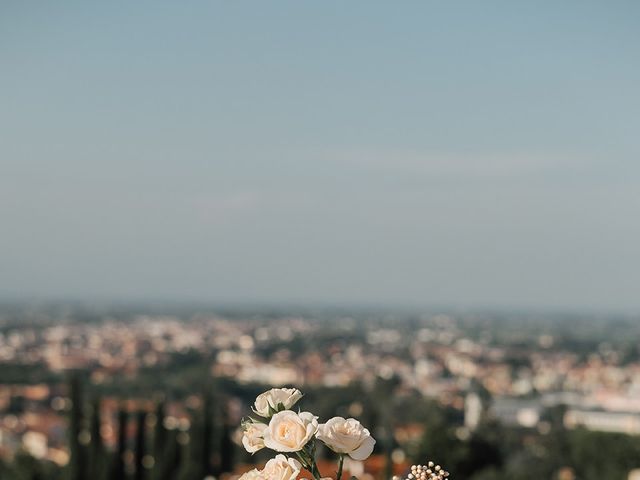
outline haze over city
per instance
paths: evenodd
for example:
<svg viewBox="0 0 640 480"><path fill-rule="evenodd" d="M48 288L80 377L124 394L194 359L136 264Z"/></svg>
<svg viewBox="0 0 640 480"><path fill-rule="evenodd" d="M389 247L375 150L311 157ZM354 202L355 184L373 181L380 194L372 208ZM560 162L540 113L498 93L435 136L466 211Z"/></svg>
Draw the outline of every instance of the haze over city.
<svg viewBox="0 0 640 480"><path fill-rule="evenodd" d="M0 223L0 296L4 299L152 300L230 302L427 305L556 308L639 311L640 201L637 128L639 115L640 51L637 3L470 2L434 2L264 3L207 2L45 3L4 2L0 10L0 97Z"/></svg>

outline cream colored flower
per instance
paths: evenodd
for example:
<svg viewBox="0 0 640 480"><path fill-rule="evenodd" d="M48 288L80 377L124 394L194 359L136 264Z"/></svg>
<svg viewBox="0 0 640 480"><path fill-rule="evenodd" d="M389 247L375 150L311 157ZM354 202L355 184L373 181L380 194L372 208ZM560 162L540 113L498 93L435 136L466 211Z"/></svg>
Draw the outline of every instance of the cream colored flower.
<svg viewBox="0 0 640 480"><path fill-rule="evenodd" d="M268 425L258 422L248 422L244 424L244 430L242 439L242 443L246 450L251 453L255 453L265 447L264 443L263 434Z"/></svg>
<svg viewBox="0 0 640 480"><path fill-rule="evenodd" d="M273 450L280 452L295 452L301 450L313 437L316 433L318 426L317 417L308 412L302 412L298 414L290 410L286 410L273 415L268 426L264 431L263 437L265 446Z"/></svg>
<svg viewBox="0 0 640 480"><path fill-rule="evenodd" d="M267 462L264 469L260 472L263 480L295 480L300 472L302 466L300 462L292 458L288 458L281 454L279 454L275 457Z"/></svg>
<svg viewBox="0 0 640 480"><path fill-rule="evenodd" d="M256 469L254 469L245 473L238 478L238 480L264 480L264 475L263 477L262 472Z"/></svg>
<svg viewBox="0 0 640 480"><path fill-rule="evenodd" d="M318 426L317 438L323 442L332 450L337 453L348 454L352 459L360 461L366 459L372 452L374 447L375 441L368 430L362 426L358 420L352 418L346 419L339 417L335 417Z"/></svg>
<svg viewBox="0 0 640 480"><path fill-rule="evenodd" d="M298 390L294 388L274 388L259 395L256 399L254 405L254 410L257 414L267 418L271 417L272 414L278 411L281 404L285 409L289 409L302 397L302 393Z"/></svg>

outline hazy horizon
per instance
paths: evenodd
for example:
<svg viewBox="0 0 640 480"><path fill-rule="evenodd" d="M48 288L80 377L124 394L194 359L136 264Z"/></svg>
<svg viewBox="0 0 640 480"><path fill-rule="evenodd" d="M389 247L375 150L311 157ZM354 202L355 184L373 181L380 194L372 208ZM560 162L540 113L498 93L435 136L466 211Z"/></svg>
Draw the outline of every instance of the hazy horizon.
<svg viewBox="0 0 640 480"><path fill-rule="evenodd" d="M75 298L69 297L46 297L42 296L16 297L0 299L0 307L24 309L35 312L60 311L94 311L99 312L122 311L157 313L196 312L200 313L249 312L259 313L278 312L284 315L309 314L313 312L328 313L332 312L347 315L358 315L368 313L379 315L465 315L530 316L542 318L560 317L612 319L619 318L633 319L640 316L640 310L633 308L609 308L579 307L568 305L520 305L496 304L432 303L350 302L312 301L289 301L275 300L257 301L249 299L221 300L202 298L183 299L153 298L113 298L84 296Z"/></svg>
<svg viewBox="0 0 640 480"><path fill-rule="evenodd" d="M464 308L525 308L640 312L640 199L637 127L640 116L640 4L624 1L609 3L410 2L399 5L374 2L277 3L193 2L28 3L9 1L0 6L0 97L0 299L108 301L239 302L274 304L448 305Z"/></svg>

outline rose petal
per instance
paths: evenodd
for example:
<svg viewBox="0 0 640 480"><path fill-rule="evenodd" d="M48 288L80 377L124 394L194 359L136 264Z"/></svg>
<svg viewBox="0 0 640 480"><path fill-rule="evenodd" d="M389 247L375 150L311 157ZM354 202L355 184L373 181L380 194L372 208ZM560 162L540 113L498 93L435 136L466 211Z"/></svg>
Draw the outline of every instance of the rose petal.
<svg viewBox="0 0 640 480"><path fill-rule="evenodd" d="M349 453L350 457L355 460L362 461L369 457L373 451L375 443L376 443L374 438L369 436L363 442L360 447L353 451Z"/></svg>

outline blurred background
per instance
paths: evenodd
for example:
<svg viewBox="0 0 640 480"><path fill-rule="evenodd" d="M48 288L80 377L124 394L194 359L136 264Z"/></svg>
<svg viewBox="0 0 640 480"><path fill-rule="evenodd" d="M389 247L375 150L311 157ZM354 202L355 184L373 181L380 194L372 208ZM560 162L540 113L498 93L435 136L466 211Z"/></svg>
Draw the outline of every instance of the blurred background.
<svg viewBox="0 0 640 480"><path fill-rule="evenodd" d="M635 2L319 2L25 2L6 0L0 8L0 478L23 480L170 480L231 479L269 458L263 451L251 457L239 446L239 425L257 394L274 386L294 386L306 393L300 405L326 419L335 415L358 417L378 441L374 453L365 463L347 462L345 470L363 480L387 479L429 459L442 464L459 480L639 480L640 474L640 174L638 131L640 112L640 5ZM320 470L330 476L335 468L327 462Z"/></svg>

